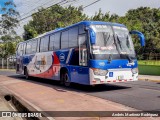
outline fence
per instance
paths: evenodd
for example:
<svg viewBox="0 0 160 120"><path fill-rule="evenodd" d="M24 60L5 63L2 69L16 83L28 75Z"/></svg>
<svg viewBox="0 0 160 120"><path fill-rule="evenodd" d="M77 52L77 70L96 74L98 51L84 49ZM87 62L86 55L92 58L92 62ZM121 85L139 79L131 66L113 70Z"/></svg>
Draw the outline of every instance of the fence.
<svg viewBox="0 0 160 120"><path fill-rule="evenodd" d="M144 54L136 56L138 57L139 64L144 65L159 65L160 67L160 53L146 53Z"/></svg>
<svg viewBox="0 0 160 120"><path fill-rule="evenodd" d="M15 56L11 56L5 59L3 58L0 58L0 69L15 69L16 61L16 57Z"/></svg>
<svg viewBox="0 0 160 120"><path fill-rule="evenodd" d="M146 75L158 75L159 77L160 73L160 53L146 53L144 54L143 54L139 57L138 55L138 62L139 74Z"/></svg>

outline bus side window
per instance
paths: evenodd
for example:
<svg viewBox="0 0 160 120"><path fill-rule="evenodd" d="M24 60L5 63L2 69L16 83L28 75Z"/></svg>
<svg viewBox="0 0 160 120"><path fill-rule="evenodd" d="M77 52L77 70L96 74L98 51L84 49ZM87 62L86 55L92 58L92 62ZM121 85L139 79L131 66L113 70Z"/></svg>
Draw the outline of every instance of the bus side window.
<svg viewBox="0 0 160 120"><path fill-rule="evenodd" d="M17 52L16 53L18 57L20 54L20 45L22 44L19 44L17 48Z"/></svg>
<svg viewBox="0 0 160 120"><path fill-rule="evenodd" d="M24 48L23 44L19 44L17 51L17 55L20 56L24 55L23 54L23 46Z"/></svg>
<svg viewBox="0 0 160 120"><path fill-rule="evenodd" d="M85 25L79 25L79 34L84 34L85 33L84 26Z"/></svg>
<svg viewBox="0 0 160 120"><path fill-rule="evenodd" d="M30 40L27 44L26 49L26 54L30 54L31 52L31 43Z"/></svg>
<svg viewBox="0 0 160 120"><path fill-rule="evenodd" d="M68 30L63 32L62 31L61 42L61 49L66 48L68 48L69 44L67 43L69 42L68 39Z"/></svg>
<svg viewBox="0 0 160 120"><path fill-rule="evenodd" d="M44 52L48 51L48 46L49 40L49 36L45 36L41 38L40 47L40 52Z"/></svg>
<svg viewBox="0 0 160 120"><path fill-rule="evenodd" d="M54 34L50 36L49 49L50 51L51 49L51 51L55 49L55 47L56 43L54 46L55 39L55 35Z"/></svg>
<svg viewBox="0 0 160 120"><path fill-rule="evenodd" d="M35 53L36 52L37 44L37 40L35 40L31 42L31 53Z"/></svg>
<svg viewBox="0 0 160 120"><path fill-rule="evenodd" d="M55 44L54 49L56 50L60 49L60 32L56 33L55 32L55 37L54 46Z"/></svg>
<svg viewBox="0 0 160 120"><path fill-rule="evenodd" d="M38 38L37 41L37 50L35 51L39 52L40 42L40 38Z"/></svg>
<svg viewBox="0 0 160 120"><path fill-rule="evenodd" d="M26 54L26 43L24 43L23 46L23 55Z"/></svg>
<svg viewBox="0 0 160 120"><path fill-rule="evenodd" d="M75 28L71 28L69 31L69 47L77 47L78 45L78 27L73 27Z"/></svg>

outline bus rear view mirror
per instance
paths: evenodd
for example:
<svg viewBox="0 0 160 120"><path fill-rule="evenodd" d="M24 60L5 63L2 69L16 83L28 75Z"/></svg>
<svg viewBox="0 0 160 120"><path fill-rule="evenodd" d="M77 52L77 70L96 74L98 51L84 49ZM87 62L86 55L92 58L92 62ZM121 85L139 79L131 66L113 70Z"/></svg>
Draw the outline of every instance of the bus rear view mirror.
<svg viewBox="0 0 160 120"><path fill-rule="evenodd" d="M95 44L96 42L96 36L95 32L91 29L90 30L90 38L91 44Z"/></svg>
<svg viewBox="0 0 160 120"><path fill-rule="evenodd" d="M134 30L130 32L130 34L134 34L138 36L140 38L140 42L141 46L145 46L145 37L144 36L141 32Z"/></svg>

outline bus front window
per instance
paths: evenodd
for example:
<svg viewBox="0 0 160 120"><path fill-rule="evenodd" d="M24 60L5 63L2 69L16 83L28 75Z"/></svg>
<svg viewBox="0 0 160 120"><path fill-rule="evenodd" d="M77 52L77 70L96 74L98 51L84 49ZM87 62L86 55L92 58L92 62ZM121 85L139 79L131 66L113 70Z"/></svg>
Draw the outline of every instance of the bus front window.
<svg viewBox="0 0 160 120"><path fill-rule="evenodd" d="M92 45L92 50L93 54L118 54L118 52L116 48L116 44L114 39L113 32L111 26L103 25L94 25L90 27L95 31L96 35L96 44Z"/></svg>
<svg viewBox="0 0 160 120"><path fill-rule="evenodd" d="M117 40L117 44L119 45L117 45L119 49L121 55L122 54L135 54L134 48L133 44L132 39L127 28L115 26L113 26L114 32L115 32L115 36Z"/></svg>
<svg viewBox="0 0 160 120"><path fill-rule="evenodd" d="M96 43L92 45L91 49L92 59L110 59L110 56L112 56L112 59L124 59L129 57L129 58L133 59L135 58L135 54L133 45L132 40L127 29L128 28L116 26L102 25L92 25L91 27L94 31L96 34Z"/></svg>

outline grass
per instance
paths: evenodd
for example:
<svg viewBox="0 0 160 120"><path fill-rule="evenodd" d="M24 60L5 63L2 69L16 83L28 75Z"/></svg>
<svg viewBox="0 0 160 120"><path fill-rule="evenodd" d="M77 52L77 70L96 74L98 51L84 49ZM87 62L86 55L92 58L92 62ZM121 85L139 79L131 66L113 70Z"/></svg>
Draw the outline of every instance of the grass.
<svg viewBox="0 0 160 120"><path fill-rule="evenodd" d="M141 65L149 65L160 66L160 60L138 60L138 64Z"/></svg>
<svg viewBox="0 0 160 120"><path fill-rule="evenodd" d="M160 61L148 60L142 60L138 61L139 74L146 75L155 75L160 76Z"/></svg>

